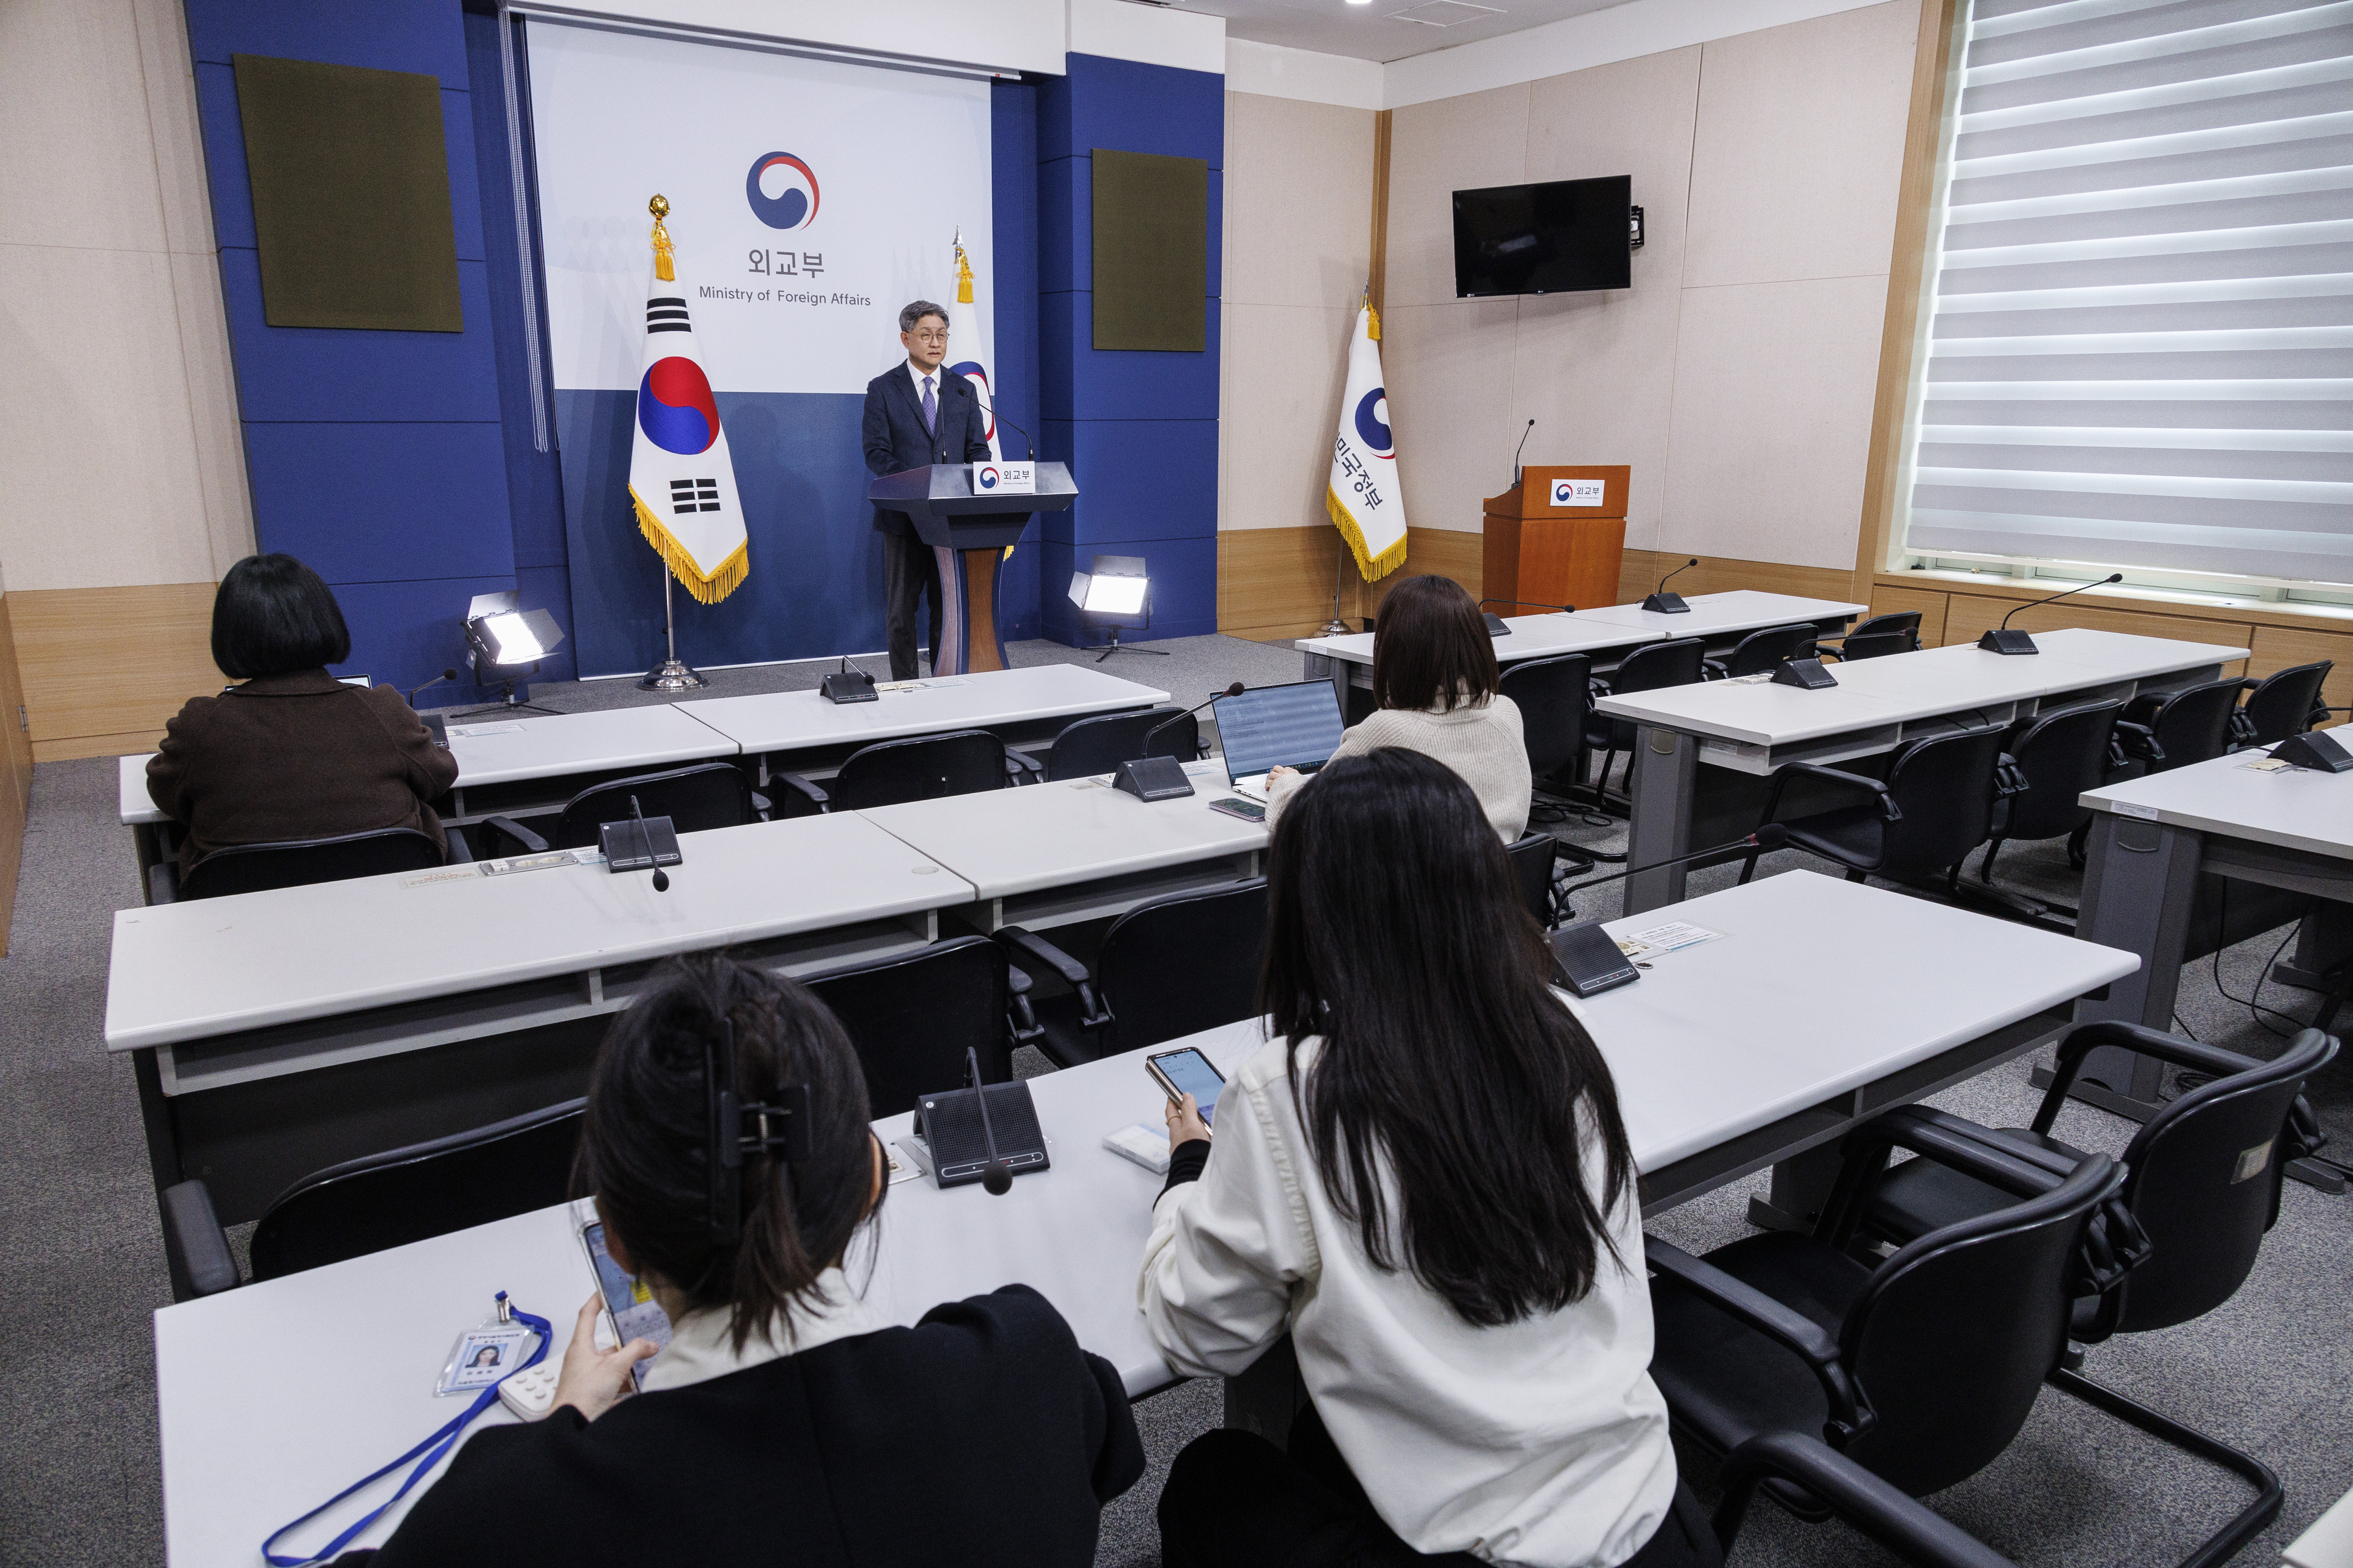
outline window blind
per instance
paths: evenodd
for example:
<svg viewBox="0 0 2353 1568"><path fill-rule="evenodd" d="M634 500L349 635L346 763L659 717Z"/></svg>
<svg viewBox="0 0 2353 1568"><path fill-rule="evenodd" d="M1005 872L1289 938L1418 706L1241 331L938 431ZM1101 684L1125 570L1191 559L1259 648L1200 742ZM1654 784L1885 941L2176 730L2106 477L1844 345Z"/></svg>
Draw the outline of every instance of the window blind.
<svg viewBox="0 0 2353 1568"><path fill-rule="evenodd" d="M2327 582L2353 581L2353 3L2277 0L1973 0L1969 9L1915 439L1905 546L1918 552L1978 552Z"/></svg>

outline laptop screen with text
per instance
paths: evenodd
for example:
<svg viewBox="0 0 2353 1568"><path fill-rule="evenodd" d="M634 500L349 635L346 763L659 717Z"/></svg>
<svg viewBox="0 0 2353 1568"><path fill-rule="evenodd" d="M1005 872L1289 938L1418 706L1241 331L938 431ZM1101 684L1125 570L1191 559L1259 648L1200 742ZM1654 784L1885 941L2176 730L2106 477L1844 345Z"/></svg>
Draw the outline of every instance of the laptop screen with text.
<svg viewBox="0 0 2353 1568"><path fill-rule="evenodd" d="M1325 763L1341 741L1345 727L1335 689L1329 680L1314 680L1250 689L1237 696L1219 698L1213 706L1220 746L1230 777L1237 780L1267 773L1274 766L1311 767Z"/></svg>

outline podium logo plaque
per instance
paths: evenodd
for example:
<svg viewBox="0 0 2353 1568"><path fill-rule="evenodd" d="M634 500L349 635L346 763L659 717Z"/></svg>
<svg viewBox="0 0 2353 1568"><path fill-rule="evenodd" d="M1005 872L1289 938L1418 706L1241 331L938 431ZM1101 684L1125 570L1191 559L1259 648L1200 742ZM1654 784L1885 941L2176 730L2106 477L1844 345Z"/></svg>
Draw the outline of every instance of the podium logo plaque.
<svg viewBox="0 0 2353 1568"><path fill-rule="evenodd" d="M1585 507L1599 508L1604 504L1606 484L1602 479L1555 479L1549 487L1549 502L1552 507Z"/></svg>
<svg viewBox="0 0 2353 1568"><path fill-rule="evenodd" d="M975 495L1009 494L1034 494L1036 490L1036 466L1034 462L999 460L978 462L971 465L971 482Z"/></svg>

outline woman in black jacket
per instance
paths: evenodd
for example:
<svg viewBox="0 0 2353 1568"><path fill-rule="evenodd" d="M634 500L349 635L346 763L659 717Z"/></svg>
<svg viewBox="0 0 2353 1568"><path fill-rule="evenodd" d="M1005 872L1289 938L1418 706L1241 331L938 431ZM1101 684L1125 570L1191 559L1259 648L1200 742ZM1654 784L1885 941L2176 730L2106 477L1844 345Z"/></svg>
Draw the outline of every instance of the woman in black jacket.
<svg viewBox="0 0 2353 1568"><path fill-rule="evenodd" d="M1084 1568L1093 1558L1100 1507L1138 1479L1144 1457L1117 1370L1082 1351L1055 1309L1021 1285L932 1310L915 1328L893 1327L855 1294L842 1262L887 1190L859 1059L836 1017L801 986L714 956L681 961L607 1033L593 1073L577 1169L596 1198L614 1260L637 1273L671 1318L674 1337L659 1353L643 1339L607 1352L593 1345L596 1298L584 1306L561 1364L556 1409L536 1425L490 1428L473 1436L377 1555L376 1568L561 1563L572 1567L769 1562L810 1565L918 1562ZM739 1140L740 1167L713 1160L713 1125ZM651 1354L640 1393L624 1397L633 1363ZM732 1118L720 1113L718 1089L733 1089Z"/></svg>

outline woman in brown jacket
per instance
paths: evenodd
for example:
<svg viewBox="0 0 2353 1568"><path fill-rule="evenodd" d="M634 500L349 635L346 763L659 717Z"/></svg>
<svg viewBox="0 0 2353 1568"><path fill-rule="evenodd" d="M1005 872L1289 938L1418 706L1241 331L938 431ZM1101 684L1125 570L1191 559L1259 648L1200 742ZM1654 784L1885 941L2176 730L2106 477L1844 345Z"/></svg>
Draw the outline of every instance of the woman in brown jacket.
<svg viewBox="0 0 2353 1568"><path fill-rule="evenodd" d="M212 658L224 673L241 682L213 697L193 698L169 723L164 742L148 767L149 793L158 807L185 829L180 855L183 874L206 855L225 846L314 839L393 827L417 828L446 845L440 823L427 803L448 791L459 767L393 687L364 689L341 684L324 668L350 658L351 636L332 593L314 571L288 554L247 557L229 570L216 594L211 630Z"/></svg>

